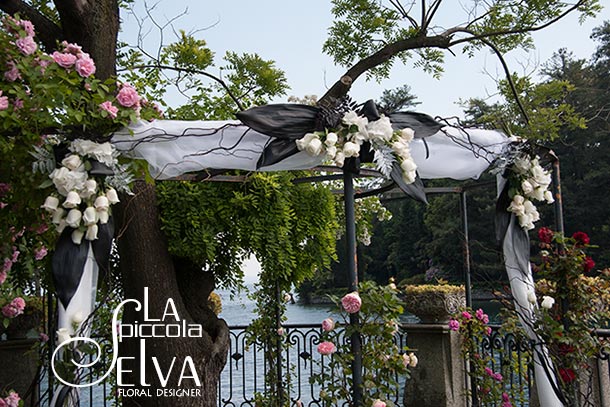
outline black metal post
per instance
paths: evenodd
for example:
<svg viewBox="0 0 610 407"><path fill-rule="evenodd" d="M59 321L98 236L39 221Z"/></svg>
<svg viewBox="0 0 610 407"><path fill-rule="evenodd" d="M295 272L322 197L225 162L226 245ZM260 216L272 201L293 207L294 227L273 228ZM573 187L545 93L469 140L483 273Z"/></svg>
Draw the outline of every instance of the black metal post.
<svg viewBox="0 0 610 407"><path fill-rule="evenodd" d="M346 255L350 292L358 291L358 278L357 261L355 221L355 199L353 179L353 174L348 171L344 171L344 196L346 231ZM354 357L352 364L352 373L353 377L352 390L353 407L360 407L362 402L362 360L361 337L357 332L351 335L350 340L352 353ZM359 325L359 314L350 314L350 325Z"/></svg>
<svg viewBox="0 0 610 407"><path fill-rule="evenodd" d="M469 236L468 224L467 205L467 198L466 191L463 190L460 194L460 205L462 225L463 241L463 249L465 282L466 304L468 307L472 307L472 296L471 273L471 264L470 257Z"/></svg>
<svg viewBox="0 0 610 407"><path fill-rule="evenodd" d="M276 337L277 337L275 346L277 354L276 355L276 370L277 378L276 382L278 398L279 402L277 407L283 407L284 403L283 375L282 372L282 336L278 334L281 327L281 314L279 305L282 300L281 291L279 283L276 283L276 300L278 305L276 307L276 328L278 331Z"/></svg>

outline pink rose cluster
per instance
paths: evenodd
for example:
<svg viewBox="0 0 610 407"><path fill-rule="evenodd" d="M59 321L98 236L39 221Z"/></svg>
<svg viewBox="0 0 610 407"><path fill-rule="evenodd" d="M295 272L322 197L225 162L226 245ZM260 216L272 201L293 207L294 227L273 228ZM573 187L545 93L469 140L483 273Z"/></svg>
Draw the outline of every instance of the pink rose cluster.
<svg viewBox="0 0 610 407"><path fill-rule="evenodd" d="M460 327L460 325L459 321L455 320L456 319L451 319L449 322L449 329L453 331L458 331Z"/></svg>
<svg viewBox="0 0 610 407"><path fill-rule="evenodd" d="M21 53L27 56L33 54L38 48L34 38L35 33L33 24L27 20L20 20L9 16L4 19L4 25L7 29L10 32L18 37L14 42L14 43Z"/></svg>
<svg viewBox="0 0 610 407"><path fill-rule="evenodd" d="M14 318L19 315L23 314L26 304L24 299L20 297L16 297L8 304L3 307L1 311L4 316L8 318Z"/></svg>
<svg viewBox="0 0 610 407"><path fill-rule="evenodd" d="M353 292L344 296L341 301L342 305L346 312L351 314L359 312L361 308L362 302L358 292Z"/></svg>
<svg viewBox="0 0 610 407"><path fill-rule="evenodd" d="M488 315L484 313L482 309L478 309L475 313L476 318L478 319L485 324L487 324L489 323L489 319Z"/></svg>
<svg viewBox="0 0 610 407"><path fill-rule="evenodd" d="M9 396L3 399L0 398L0 407L18 407L21 400L19 394L13 391L12 391L9 394Z"/></svg>
<svg viewBox="0 0 610 407"><path fill-rule="evenodd" d="M333 343L328 341L323 341L325 342L322 342L318 345L317 350L321 355L330 355L336 352L336 347Z"/></svg>
<svg viewBox="0 0 610 407"><path fill-rule="evenodd" d="M65 40L62 44L63 48L63 52L55 51L51 56L56 63L63 68L68 69L74 68L79 75L84 78L91 76L96 72L96 67L94 62L88 53L82 51L81 47L75 44L67 43Z"/></svg>

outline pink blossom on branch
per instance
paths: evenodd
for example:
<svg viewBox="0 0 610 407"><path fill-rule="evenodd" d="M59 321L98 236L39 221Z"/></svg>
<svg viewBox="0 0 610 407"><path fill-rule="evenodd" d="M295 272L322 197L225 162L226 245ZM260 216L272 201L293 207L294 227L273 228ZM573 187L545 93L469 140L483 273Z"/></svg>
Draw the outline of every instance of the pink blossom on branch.
<svg viewBox="0 0 610 407"><path fill-rule="evenodd" d="M347 312L351 314L359 312L362 304L361 298L357 292L353 292L344 296L341 301L343 307Z"/></svg>

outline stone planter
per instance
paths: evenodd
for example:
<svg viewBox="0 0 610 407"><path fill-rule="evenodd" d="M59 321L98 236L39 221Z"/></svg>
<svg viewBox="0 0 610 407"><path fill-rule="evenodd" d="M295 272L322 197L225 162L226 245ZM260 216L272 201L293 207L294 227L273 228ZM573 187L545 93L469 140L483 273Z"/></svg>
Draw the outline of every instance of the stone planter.
<svg viewBox="0 0 610 407"><path fill-rule="evenodd" d="M463 286L436 285L421 285L417 286L407 286L402 289L402 297L405 303L406 310L418 317L422 323L429 324L444 324L449 322L450 316L457 312L466 305L465 296L465 291Z"/></svg>

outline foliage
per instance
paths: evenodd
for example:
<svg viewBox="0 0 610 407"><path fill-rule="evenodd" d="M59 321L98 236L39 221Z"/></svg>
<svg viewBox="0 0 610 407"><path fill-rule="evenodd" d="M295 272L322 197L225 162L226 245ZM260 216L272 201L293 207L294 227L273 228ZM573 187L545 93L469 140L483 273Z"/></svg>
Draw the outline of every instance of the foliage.
<svg viewBox="0 0 610 407"><path fill-rule="evenodd" d="M340 401L346 401L349 405L351 400L352 366L353 356L349 343L342 339L357 334L362 339L363 395L362 405L370 406L377 400L385 401L387 406L394 407L393 402L386 399L389 394L393 394L398 385L396 377L409 377L409 367L416 368L418 358L412 353L407 353L409 349L400 349L394 341L398 328L398 319L403 312L403 308L399 299L394 285L379 286L372 282L361 282L358 292L361 299L361 307L359 311L359 324L355 325L349 323L350 315L337 296L329 296L341 311L342 321L335 323L333 329L324 329L321 340L332 343L336 349L325 363L325 368L310 380L322 386L320 397L324 406L333 406L340 405Z"/></svg>

